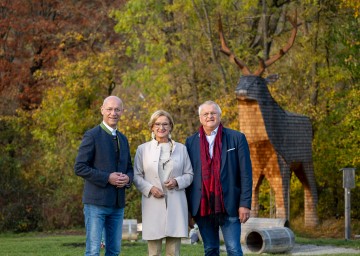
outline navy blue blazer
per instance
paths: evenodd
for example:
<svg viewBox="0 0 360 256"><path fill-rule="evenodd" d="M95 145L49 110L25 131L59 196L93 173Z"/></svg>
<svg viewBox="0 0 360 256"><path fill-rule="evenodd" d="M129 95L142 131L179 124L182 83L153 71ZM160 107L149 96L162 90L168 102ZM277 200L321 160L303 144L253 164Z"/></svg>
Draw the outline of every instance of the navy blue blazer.
<svg viewBox="0 0 360 256"><path fill-rule="evenodd" d="M223 194L225 210L230 217L239 217L238 209L242 206L251 209L252 189L252 169L248 144L245 135L241 132L225 128L223 128L222 133L221 166L220 176ZM202 184L200 149L200 134L198 132L187 138L185 144L187 148L194 172L193 182L186 190L189 210L192 216L195 216L198 212L200 204Z"/></svg>
<svg viewBox="0 0 360 256"><path fill-rule="evenodd" d="M129 146L127 138L121 133L117 131L117 136L119 141L120 149L117 157L116 153L117 149L116 142L113 135L109 134L99 125L85 132L83 139L79 148L74 167L75 174L85 179L83 195L83 203L109 207L114 207L125 208L125 187L121 188L117 188L108 182L109 177L111 172L121 172L128 175L131 183L133 179L133 169L131 159Z"/></svg>

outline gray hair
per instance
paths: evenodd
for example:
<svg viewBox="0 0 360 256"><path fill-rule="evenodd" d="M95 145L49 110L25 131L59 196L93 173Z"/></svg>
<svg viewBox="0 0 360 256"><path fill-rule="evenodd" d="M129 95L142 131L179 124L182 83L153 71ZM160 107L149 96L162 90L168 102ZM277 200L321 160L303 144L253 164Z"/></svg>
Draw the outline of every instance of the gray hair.
<svg viewBox="0 0 360 256"><path fill-rule="evenodd" d="M206 101L199 106L198 110L199 116L201 113L201 111L204 105L214 105L217 109L218 110L220 117L222 112L220 107L216 102L212 101L208 100L210 101Z"/></svg>

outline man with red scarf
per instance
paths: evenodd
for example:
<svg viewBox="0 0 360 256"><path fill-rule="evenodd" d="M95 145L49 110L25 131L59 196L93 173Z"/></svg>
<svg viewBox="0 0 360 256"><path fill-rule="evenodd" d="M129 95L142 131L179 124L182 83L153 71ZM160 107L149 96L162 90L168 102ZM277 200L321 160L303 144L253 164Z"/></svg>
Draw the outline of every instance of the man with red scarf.
<svg viewBox="0 0 360 256"><path fill-rule="evenodd" d="M249 219L250 215L252 192L252 171L249 148L245 135L240 132L223 127L221 123L221 110L218 104L212 101L207 101L199 106L199 117L201 125L198 132L186 139L186 145L193 168L194 174L193 182L186 190L189 210L191 215L198 226L204 245L205 256L209 256L220 255L220 250L219 227L221 228L228 256L242 256L243 254L240 243L241 223L245 223Z"/></svg>

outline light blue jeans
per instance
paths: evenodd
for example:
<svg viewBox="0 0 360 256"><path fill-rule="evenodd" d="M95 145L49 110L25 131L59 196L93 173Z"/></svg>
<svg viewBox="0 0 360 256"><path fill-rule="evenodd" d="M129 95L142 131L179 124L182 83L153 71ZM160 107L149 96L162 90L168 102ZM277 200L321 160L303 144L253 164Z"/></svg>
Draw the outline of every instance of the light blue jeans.
<svg viewBox="0 0 360 256"><path fill-rule="evenodd" d="M105 228L105 239L106 243L105 252L105 256L119 256L121 249L122 229L124 213L124 208L108 207L100 206L89 204L84 204L84 211L86 234L86 249L85 256L100 256L100 248L103 229Z"/></svg>
<svg viewBox="0 0 360 256"><path fill-rule="evenodd" d="M204 247L205 256L216 256L220 255L220 245L219 230L219 226L215 227L210 220L209 216L202 217L196 216L195 219L197 225L198 225L201 236L203 241ZM240 221L238 217L233 217L225 216L225 223L220 227L223 235L227 253L227 255L232 256L242 256L243 254L240 242L241 226Z"/></svg>

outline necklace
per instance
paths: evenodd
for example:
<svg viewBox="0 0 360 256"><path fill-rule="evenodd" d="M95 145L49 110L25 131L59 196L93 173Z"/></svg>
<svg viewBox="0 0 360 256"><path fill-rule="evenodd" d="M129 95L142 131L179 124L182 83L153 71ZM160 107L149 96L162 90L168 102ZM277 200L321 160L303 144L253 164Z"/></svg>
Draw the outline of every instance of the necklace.
<svg viewBox="0 0 360 256"><path fill-rule="evenodd" d="M165 161L162 165L163 166L163 170L165 170L165 167L167 163L171 160L171 156L173 151L173 145L172 141L169 141L170 145L170 154L169 159Z"/></svg>

